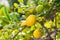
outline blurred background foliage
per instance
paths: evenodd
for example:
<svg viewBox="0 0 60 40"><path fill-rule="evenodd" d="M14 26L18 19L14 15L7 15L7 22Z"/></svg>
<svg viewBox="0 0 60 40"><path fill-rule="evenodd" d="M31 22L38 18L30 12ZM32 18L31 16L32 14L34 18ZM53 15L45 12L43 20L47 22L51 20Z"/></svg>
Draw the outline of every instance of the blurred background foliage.
<svg viewBox="0 0 60 40"><path fill-rule="evenodd" d="M53 40L57 39L55 40L60 40L60 31L59 32L55 30L60 30L60 4L60 0L8 0L6 1L10 4L7 6L3 4L0 4L0 40L50 40L52 39ZM21 23L25 21L28 16L32 14L36 16L36 22L33 26L24 28L22 31L19 30L23 28L22 26L21 28ZM34 38L33 33L36 29L40 29L41 33L40 35L42 36L38 38ZM49 36L49 32L50 33L52 34ZM48 36L49 38L51 36L51 38L49 39ZM54 32L52 33L50 32Z"/></svg>

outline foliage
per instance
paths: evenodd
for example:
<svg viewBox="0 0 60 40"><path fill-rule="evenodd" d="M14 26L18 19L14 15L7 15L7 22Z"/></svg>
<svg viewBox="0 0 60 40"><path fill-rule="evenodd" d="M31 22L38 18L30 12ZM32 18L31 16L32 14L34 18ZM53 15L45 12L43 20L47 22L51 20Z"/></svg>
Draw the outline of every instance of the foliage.
<svg viewBox="0 0 60 40"><path fill-rule="evenodd" d="M0 3L0 40L56 40L54 39L59 40L60 40L60 33L59 35L60 31L60 0L9 0L11 1L8 0L10 4L10 7L9 8L4 5L1 5Z"/></svg>

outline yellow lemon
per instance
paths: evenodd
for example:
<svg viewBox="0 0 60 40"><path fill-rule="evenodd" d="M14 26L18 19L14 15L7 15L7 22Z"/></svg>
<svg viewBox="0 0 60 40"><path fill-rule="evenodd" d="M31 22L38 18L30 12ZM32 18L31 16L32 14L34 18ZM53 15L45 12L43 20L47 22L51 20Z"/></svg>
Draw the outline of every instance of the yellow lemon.
<svg viewBox="0 0 60 40"><path fill-rule="evenodd" d="M26 22L22 22L21 25L21 26L25 26L26 24Z"/></svg>
<svg viewBox="0 0 60 40"><path fill-rule="evenodd" d="M18 2L23 2L23 0L18 0Z"/></svg>
<svg viewBox="0 0 60 40"><path fill-rule="evenodd" d="M43 10L43 5L38 5L36 8L37 13L41 13Z"/></svg>
<svg viewBox="0 0 60 40"><path fill-rule="evenodd" d="M41 37L41 33L39 29L36 29L33 33L34 38L38 38Z"/></svg>
<svg viewBox="0 0 60 40"><path fill-rule="evenodd" d="M16 7L17 9L18 5L17 3L16 3L14 3L14 7Z"/></svg>
<svg viewBox="0 0 60 40"><path fill-rule="evenodd" d="M27 26L31 26L35 24L36 20L36 16L35 15L31 15L27 17L29 18L26 19L26 24Z"/></svg>

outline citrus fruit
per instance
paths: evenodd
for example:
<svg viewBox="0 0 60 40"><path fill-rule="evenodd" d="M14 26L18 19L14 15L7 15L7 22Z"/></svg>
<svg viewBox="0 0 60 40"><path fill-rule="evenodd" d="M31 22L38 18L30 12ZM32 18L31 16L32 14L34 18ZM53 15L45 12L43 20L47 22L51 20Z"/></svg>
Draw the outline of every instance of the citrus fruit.
<svg viewBox="0 0 60 40"><path fill-rule="evenodd" d="M34 38L38 38L41 37L41 33L39 29L36 29L33 33Z"/></svg>
<svg viewBox="0 0 60 40"><path fill-rule="evenodd" d="M36 8L36 12L39 13L41 13L43 10L43 5L38 5Z"/></svg>
<svg viewBox="0 0 60 40"><path fill-rule="evenodd" d="M29 18L26 19L26 24L27 26L31 26L35 24L36 20L36 16L35 15L31 15L27 17Z"/></svg>

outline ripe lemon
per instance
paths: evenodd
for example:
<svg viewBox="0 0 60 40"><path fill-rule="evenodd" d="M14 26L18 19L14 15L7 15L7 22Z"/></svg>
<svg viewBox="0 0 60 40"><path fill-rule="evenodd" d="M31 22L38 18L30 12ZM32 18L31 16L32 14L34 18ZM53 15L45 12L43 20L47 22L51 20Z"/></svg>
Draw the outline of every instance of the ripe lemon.
<svg viewBox="0 0 60 40"><path fill-rule="evenodd" d="M41 33L39 29L36 29L33 33L34 38L38 38L41 37Z"/></svg>
<svg viewBox="0 0 60 40"><path fill-rule="evenodd" d="M21 25L21 26L25 26L26 24L26 22L22 22Z"/></svg>
<svg viewBox="0 0 60 40"><path fill-rule="evenodd" d="M26 24L27 26L31 26L35 24L36 18L36 16L35 15L31 15L27 17L29 18L26 19Z"/></svg>
<svg viewBox="0 0 60 40"><path fill-rule="evenodd" d="M37 13L41 13L43 10L43 5L38 5L36 8Z"/></svg>

